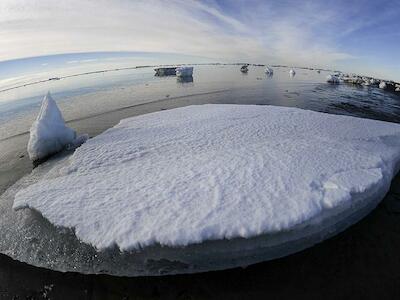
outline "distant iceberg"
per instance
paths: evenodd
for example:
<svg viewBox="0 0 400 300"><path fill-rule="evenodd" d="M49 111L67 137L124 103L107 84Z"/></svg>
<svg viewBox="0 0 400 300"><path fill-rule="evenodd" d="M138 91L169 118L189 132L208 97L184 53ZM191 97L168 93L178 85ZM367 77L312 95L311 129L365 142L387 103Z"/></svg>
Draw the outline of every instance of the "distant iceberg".
<svg viewBox="0 0 400 300"><path fill-rule="evenodd" d="M176 75L179 77L189 77L193 75L193 67L189 67L183 66L185 67L177 67L176 70Z"/></svg>
<svg viewBox="0 0 400 300"><path fill-rule="evenodd" d="M291 75L289 76L294 76L296 73L294 69L290 69L289 74Z"/></svg>
<svg viewBox="0 0 400 300"><path fill-rule="evenodd" d="M267 75L272 75L274 71L273 70L272 68L268 67L266 67L265 72Z"/></svg>
<svg viewBox="0 0 400 300"><path fill-rule="evenodd" d="M32 161L36 161L41 160L68 147L74 148L85 142L88 137L84 135L77 137L76 133L72 128L67 127L61 113L56 103L51 96L50 91L44 98L37 118L32 125L30 129L30 137L27 149L29 157Z"/></svg>
<svg viewBox="0 0 400 300"><path fill-rule="evenodd" d="M386 83L383 81L382 80L379 84L379 88L382 89L386 89L387 87Z"/></svg>
<svg viewBox="0 0 400 300"><path fill-rule="evenodd" d="M339 84L340 82L339 77L335 75L328 75L326 79L328 83L335 84Z"/></svg>

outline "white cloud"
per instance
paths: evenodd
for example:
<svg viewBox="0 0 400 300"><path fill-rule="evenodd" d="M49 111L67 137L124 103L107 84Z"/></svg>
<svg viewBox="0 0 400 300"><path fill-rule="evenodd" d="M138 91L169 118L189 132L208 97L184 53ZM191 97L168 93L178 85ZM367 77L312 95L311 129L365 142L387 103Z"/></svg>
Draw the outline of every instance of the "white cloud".
<svg viewBox="0 0 400 300"><path fill-rule="evenodd" d="M348 4L332 9L333 6L327 7L325 2L307 1L277 2L255 1L251 7L248 2L232 1L237 7L235 14L229 14L212 0L205 2L190 0L136 0L0 0L0 61L18 58L54 54L80 52L113 51L142 51L179 53L231 61L243 61L290 64L294 65L333 66L341 61L356 58L352 54L342 49L337 41L341 36L349 34L374 22L361 20L346 23L346 17L357 12L358 7ZM280 10L276 8L280 3L287 3Z"/></svg>

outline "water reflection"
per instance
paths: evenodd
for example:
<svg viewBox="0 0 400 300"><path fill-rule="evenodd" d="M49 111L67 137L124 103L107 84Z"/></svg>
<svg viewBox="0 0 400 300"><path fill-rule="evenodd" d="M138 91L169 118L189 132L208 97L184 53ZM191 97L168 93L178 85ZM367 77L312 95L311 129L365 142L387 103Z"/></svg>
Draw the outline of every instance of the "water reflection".
<svg viewBox="0 0 400 300"><path fill-rule="evenodd" d="M193 76L185 76L183 77L177 77L177 82L180 83L192 83L193 81Z"/></svg>

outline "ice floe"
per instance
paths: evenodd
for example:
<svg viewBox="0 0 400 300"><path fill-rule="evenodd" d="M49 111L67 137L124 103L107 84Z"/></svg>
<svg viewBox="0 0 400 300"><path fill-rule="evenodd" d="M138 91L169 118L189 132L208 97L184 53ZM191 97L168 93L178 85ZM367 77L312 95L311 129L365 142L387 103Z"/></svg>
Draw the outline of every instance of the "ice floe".
<svg viewBox="0 0 400 300"><path fill-rule="evenodd" d="M36 120L35 120L30 129L30 137L27 149L30 159L34 161L40 160L62 150L67 147L76 147L86 141L88 137L84 135L77 138L76 133L73 129L67 127L60 111L56 103L51 96L49 92L43 99L39 113Z"/></svg>
<svg viewBox="0 0 400 300"><path fill-rule="evenodd" d="M382 89L386 89L387 86L385 82L383 81L382 80L379 84L379 88Z"/></svg>
<svg viewBox="0 0 400 300"><path fill-rule="evenodd" d="M314 112L295 108L243 105L204 105L192 106L144 115L123 120L116 126L83 144L70 158L49 175L17 192L14 201L14 209L33 208L55 225L72 228L79 239L100 249L117 246L124 251L152 245L183 246L214 240L255 237L266 234L280 234L279 241L288 242L290 234L302 228L291 240L300 241L300 235L304 238L310 230L314 232L325 231L318 239L337 231L336 223L343 222L345 228L357 220L356 212L363 207L374 207L387 191L394 173L398 170L400 158L400 124ZM278 256L291 250L280 251Z"/></svg>

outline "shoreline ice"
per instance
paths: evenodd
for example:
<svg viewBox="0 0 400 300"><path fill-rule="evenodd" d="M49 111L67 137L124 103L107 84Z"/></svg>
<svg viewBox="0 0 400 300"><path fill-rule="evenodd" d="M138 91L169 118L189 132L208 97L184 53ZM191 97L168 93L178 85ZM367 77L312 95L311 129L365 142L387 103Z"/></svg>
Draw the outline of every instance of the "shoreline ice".
<svg viewBox="0 0 400 300"><path fill-rule="evenodd" d="M65 163L60 170L19 191L15 196L14 210L29 207L38 211L56 226L74 228L78 238L100 249L117 246L122 250L130 250L158 244L169 246L185 246L211 240L255 237L262 234L285 232L316 218L321 222L332 213L351 211L352 201L361 195L367 199L371 190L382 191L366 202L377 200L387 189L400 161L400 125L385 122L313 112L299 109L269 106L223 105L203 105L175 109L122 120L118 125L84 144Z"/></svg>

